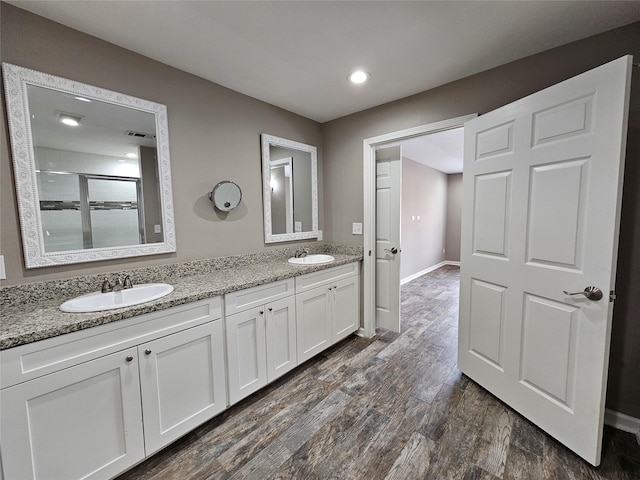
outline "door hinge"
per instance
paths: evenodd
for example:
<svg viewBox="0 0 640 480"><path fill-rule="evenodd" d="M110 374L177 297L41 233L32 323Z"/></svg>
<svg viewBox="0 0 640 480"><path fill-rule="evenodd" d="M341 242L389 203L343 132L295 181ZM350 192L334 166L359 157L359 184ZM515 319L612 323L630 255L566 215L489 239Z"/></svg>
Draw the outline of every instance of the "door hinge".
<svg viewBox="0 0 640 480"><path fill-rule="evenodd" d="M617 297L615 291L616 290L611 290L610 293L609 298L610 302L613 302Z"/></svg>

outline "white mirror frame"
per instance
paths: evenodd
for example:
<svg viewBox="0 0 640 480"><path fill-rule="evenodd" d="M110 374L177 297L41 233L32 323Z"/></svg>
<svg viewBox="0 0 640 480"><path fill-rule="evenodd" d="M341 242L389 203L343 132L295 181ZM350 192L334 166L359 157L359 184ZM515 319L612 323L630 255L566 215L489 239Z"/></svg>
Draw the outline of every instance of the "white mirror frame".
<svg viewBox="0 0 640 480"><path fill-rule="evenodd" d="M264 217L265 243L272 243L308 239L318 237L318 198L317 175L317 148L314 146L263 133L261 134L262 156L263 207ZM273 234L272 227L271 202L270 169L270 146L276 146L310 153L311 158L312 210L312 230L303 232L279 234Z"/></svg>
<svg viewBox="0 0 640 480"><path fill-rule="evenodd" d="M14 65L3 63L3 70L8 119L23 247L25 268L34 268L175 252L176 248L167 119L167 110L165 105ZM153 114L156 122L156 143L158 155L158 172L163 224L163 242L135 245L54 252L45 252L36 175L36 165L31 130L27 88L28 84L88 98Z"/></svg>

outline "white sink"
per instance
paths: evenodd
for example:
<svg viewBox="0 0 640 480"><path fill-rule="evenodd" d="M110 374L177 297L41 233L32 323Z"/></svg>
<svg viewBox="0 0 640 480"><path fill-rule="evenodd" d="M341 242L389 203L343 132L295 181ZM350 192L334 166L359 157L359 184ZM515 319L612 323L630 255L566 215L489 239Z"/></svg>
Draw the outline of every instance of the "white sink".
<svg viewBox="0 0 640 480"><path fill-rule="evenodd" d="M154 300L165 296L173 291L173 286L162 283L139 284L131 288L107 293L95 292L79 296L64 302L60 306L60 310L67 312L93 312L113 309L135 305Z"/></svg>
<svg viewBox="0 0 640 480"><path fill-rule="evenodd" d="M289 263L300 265L310 265L328 263L334 261L335 259L333 256L324 254L311 254L304 257L298 258L292 257L288 259Z"/></svg>

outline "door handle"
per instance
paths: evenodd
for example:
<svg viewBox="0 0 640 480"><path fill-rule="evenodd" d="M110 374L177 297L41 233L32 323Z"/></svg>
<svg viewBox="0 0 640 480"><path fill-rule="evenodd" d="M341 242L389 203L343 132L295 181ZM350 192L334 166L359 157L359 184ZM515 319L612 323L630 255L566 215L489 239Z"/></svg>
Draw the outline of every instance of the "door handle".
<svg viewBox="0 0 640 480"><path fill-rule="evenodd" d="M602 291L598 288L594 286L588 286L583 291L575 292L571 292L563 291L564 294L569 296L580 295L584 295L587 299L595 301L599 301L603 296Z"/></svg>
<svg viewBox="0 0 640 480"><path fill-rule="evenodd" d="M390 248L392 249L384 249L385 251L395 255L396 254L398 253L398 249L395 247Z"/></svg>

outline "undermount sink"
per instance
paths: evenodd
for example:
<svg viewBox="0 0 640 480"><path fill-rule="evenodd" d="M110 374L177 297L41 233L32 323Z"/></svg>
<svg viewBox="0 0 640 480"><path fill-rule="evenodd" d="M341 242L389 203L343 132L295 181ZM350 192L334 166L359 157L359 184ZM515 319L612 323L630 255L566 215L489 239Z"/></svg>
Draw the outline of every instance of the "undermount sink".
<svg viewBox="0 0 640 480"><path fill-rule="evenodd" d="M155 300L164 296L172 292L174 288L171 285L162 283L150 283L146 284L135 285L131 288L105 293L99 292L95 292L79 296L64 302L60 306L60 310L67 312L95 312L131 306Z"/></svg>
<svg viewBox="0 0 640 480"><path fill-rule="evenodd" d="M310 254L300 258L292 257L288 259L289 263L300 265L310 265L328 263L334 261L335 259L333 256L324 254Z"/></svg>

